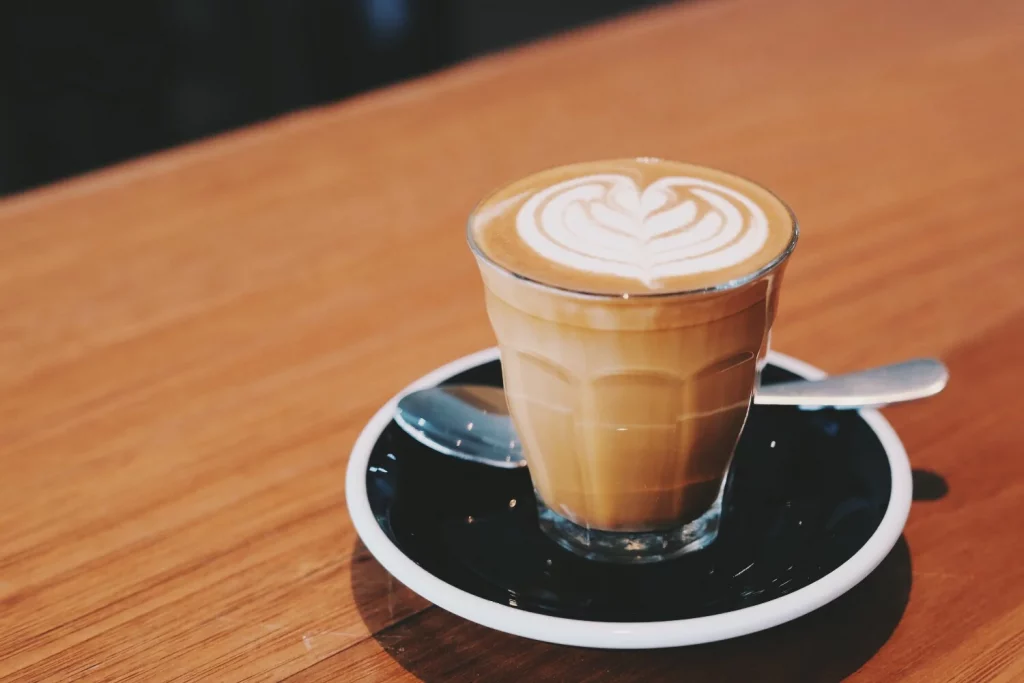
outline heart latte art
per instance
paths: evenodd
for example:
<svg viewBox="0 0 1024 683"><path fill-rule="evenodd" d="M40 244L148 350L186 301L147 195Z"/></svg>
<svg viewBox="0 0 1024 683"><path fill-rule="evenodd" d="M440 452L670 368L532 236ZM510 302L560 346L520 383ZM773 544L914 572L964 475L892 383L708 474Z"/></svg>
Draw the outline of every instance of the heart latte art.
<svg viewBox="0 0 1024 683"><path fill-rule="evenodd" d="M576 177L538 191L521 206L515 219L518 236L537 254L554 263L582 272L635 279L654 289L664 279L727 269L751 258L763 248L769 235L768 218L758 205L735 190L704 179L679 176L661 177L642 189L631 176L611 173Z"/></svg>

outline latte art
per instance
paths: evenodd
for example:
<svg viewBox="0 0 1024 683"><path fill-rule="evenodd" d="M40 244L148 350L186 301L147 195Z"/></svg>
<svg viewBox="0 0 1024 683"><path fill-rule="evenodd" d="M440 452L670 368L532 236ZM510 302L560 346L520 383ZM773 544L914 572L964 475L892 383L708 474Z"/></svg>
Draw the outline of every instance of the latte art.
<svg viewBox="0 0 1024 683"><path fill-rule="evenodd" d="M782 262L795 243L798 229L787 206L765 188L742 178L710 168L659 159L636 158L574 164L541 171L499 189L484 200L472 214L468 227L470 245L480 257L507 272L538 284L581 293L612 296L678 293L735 288L769 273Z"/></svg>
<svg viewBox="0 0 1024 683"><path fill-rule="evenodd" d="M764 247L769 234L768 218L759 206L739 192L709 180L684 176L663 176L642 189L629 175L609 173L576 177L539 190L520 207L515 222L518 235L536 254L556 264L586 273L616 276L638 280L648 287L657 288L663 279L724 270L750 259Z"/></svg>

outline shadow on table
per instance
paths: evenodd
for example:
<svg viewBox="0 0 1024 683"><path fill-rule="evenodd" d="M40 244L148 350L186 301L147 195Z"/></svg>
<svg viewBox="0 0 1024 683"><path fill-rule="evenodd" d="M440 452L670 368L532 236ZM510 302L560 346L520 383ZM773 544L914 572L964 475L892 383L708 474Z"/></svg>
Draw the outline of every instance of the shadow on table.
<svg viewBox="0 0 1024 683"><path fill-rule="evenodd" d="M763 632L723 642L681 648L646 651L604 651L551 645L501 633L475 624L433 606L422 611L398 609L419 600L398 584L372 557L354 566L351 579L354 597L361 615L381 647L408 671L427 683L470 681L572 680L577 681L656 680L719 681L756 680L762 683L812 681L819 683L839 682L857 670L884 645L900 621L909 598L912 580L910 552L902 536L881 565L858 586L825 607L794 621ZM360 543L355 554L366 553Z"/></svg>
<svg viewBox="0 0 1024 683"><path fill-rule="evenodd" d="M948 494L949 488L948 483L942 475L933 471L915 468L912 472L913 500L918 502L923 501L933 501L942 499Z"/></svg>

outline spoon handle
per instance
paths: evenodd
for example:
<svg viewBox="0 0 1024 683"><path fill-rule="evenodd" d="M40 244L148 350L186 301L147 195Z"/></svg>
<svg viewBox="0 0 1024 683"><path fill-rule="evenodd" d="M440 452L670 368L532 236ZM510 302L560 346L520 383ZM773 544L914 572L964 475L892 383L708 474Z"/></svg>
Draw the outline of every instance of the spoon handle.
<svg viewBox="0 0 1024 683"><path fill-rule="evenodd" d="M754 397L754 403L761 405L793 405L847 409L877 406L924 398L937 394L944 388L948 380L948 371L943 363L936 359L922 358L812 381L800 380L763 386L758 389Z"/></svg>

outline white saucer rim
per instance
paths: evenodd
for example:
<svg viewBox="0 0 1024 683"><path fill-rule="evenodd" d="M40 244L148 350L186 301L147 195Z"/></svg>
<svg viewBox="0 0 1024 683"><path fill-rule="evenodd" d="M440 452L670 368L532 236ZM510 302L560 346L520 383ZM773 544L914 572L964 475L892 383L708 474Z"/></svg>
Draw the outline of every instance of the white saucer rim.
<svg viewBox="0 0 1024 683"><path fill-rule="evenodd" d="M360 433L352 449L346 475L346 499L351 519L360 538L381 565L403 584L437 606L476 623L511 634L556 644L609 649L645 649L683 646L718 641L753 633L796 619L827 604L855 586L876 568L898 541L909 514L912 497L912 474L907 454L895 430L877 410L865 409L857 411L877 436L887 454L892 482L889 502L879 526L865 544L845 563L811 584L789 594L758 605L704 617L650 622L596 622L537 614L478 597L445 582L419 566L395 546L379 526L370 506L366 488L366 469L374 444L392 419L399 398L410 391L430 387L465 370L499 358L498 348L490 347L455 360L419 378L381 407ZM825 377L825 372L803 361L771 350L767 360L772 364L810 379Z"/></svg>

